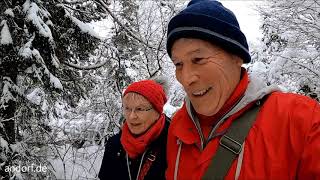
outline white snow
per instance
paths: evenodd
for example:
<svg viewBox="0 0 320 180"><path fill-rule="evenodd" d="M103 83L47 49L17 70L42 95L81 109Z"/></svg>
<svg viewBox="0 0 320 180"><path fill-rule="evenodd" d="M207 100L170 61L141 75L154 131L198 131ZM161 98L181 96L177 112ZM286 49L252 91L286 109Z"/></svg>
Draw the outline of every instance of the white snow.
<svg viewBox="0 0 320 180"><path fill-rule="evenodd" d="M37 49L33 49L32 51L32 55L35 57L38 62L38 63L42 63L42 67L44 68L44 74L46 74L49 78L50 84L55 88L63 90L63 87L59 79L52 74L48 69L45 64L38 50Z"/></svg>
<svg viewBox="0 0 320 180"><path fill-rule="evenodd" d="M12 149L12 152L23 153L24 149L23 151L23 147L21 143L22 142L18 142L14 144L10 144L10 148Z"/></svg>
<svg viewBox="0 0 320 180"><path fill-rule="evenodd" d="M24 58L27 59L27 58L31 58L32 56L32 52L31 47L32 41L33 41L35 36L31 36L33 37L31 38L30 39L24 46L19 49L19 53L18 54Z"/></svg>
<svg viewBox="0 0 320 180"><path fill-rule="evenodd" d="M53 86L54 87L58 89L63 90L63 87L59 79L50 73L50 82Z"/></svg>
<svg viewBox="0 0 320 180"><path fill-rule="evenodd" d="M15 99L11 93L9 89L10 89L11 85L8 81L4 81L3 89L2 90L2 94L0 100L0 108L5 108L7 107L3 104L5 104L11 100L15 100Z"/></svg>
<svg viewBox="0 0 320 180"><path fill-rule="evenodd" d="M27 99L32 103L37 105L41 105L40 104L43 98L44 94L43 90L39 88L35 88L31 93L26 96Z"/></svg>
<svg viewBox="0 0 320 180"><path fill-rule="evenodd" d="M8 142L1 137L0 138L0 146L2 150L3 152L3 150L7 153L9 149L8 144Z"/></svg>
<svg viewBox="0 0 320 180"><path fill-rule="evenodd" d="M43 17L49 18L50 16L50 14L46 11L40 9L36 3L32 2L30 4L30 0L26 0L26 1L23 5L23 11L27 14L26 18L27 20L32 22L37 28L40 34L44 36L44 37L48 37L51 40L53 40L52 34L50 29L47 24L43 21Z"/></svg>
<svg viewBox="0 0 320 180"><path fill-rule="evenodd" d="M126 68L125 71L126 69L126 74L131 77L133 77L137 76L137 73L134 69L130 68Z"/></svg>
<svg viewBox="0 0 320 180"><path fill-rule="evenodd" d="M60 62L55 54L53 54L52 56L51 54L52 64L55 66L53 67L59 68L59 66Z"/></svg>
<svg viewBox="0 0 320 180"><path fill-rule="evenodd" d="M41 109L43 111L47 111L48 109L48 104L46 99L44 99L42 104Z"/></svg>
<svg viewBox="0 0 320 180"><path fill-rule="evenodd" d="M257 76L267 72L268 70L267 65L262 62L255 62L254 64L253 62L252 71L253 73L257 75Z"/></svg>
<svg viewBox="0 0 320 180"><path fill-rule="evenodd" d="M12 17L14 17L14 14L12 9L11 8L7 8L9 9L5 9L7 10L3 13L7 15L8 15Z"/></svg>
<svg viewBox="0 0 320 180"><path fill-rule="evenodd" d="M69 144L57 148L64 159L59 158L49 159L54 169L55 175L57 179L95 179L100 169L104 151L103 152L104 146L91 146L79 149L74 148ZM65 170L63 167L65 164Z"/></svg>
<svg viewBox="0 0 320 180"><path fill-rule="evenodd" d="M64 117L66 113L67 113L65 109L67 105L65 103L61 102L55 102L54 109L55 107L55 113L60 117ZM65 122L60 122L63 123Z"/></svg>
<svg viewBox="0 0 320 180"><path fill-rule="evenodd" d="M49 26L54 26L52 21L51 20L47 20L45 23Z"/></svg>
<svg viewBox="0 0 320 180"><path fill-rule="evenodd" d="M77 17L70 16L71 20L84 32L90 34L92 36L102 40L103 38L98 34L94 31L94 27L92 25L84 23L76 18Z"/></svg>
<svg viewBox="0 0 320 180"><path fill-rule="evenodd" d="M82 32L87 33L92 36L102 40L105 39L99 35L94 29L94 26L93 25L89 23L85 23L81 21L75 17L71 15L68 11L65 10L65 16L69 17L72 21L73 23L79 27ZM62 4L59 6L63 6Z"/></svg>
<svg viewBox="0 0 320 180"><path fill-rule="evenodd" d="M10 31L9 32L9 28L6 22L6 20L4 20L2 21L0 26L4 26L3 27L1 31L0 40L0 44L6 45L10 44L14 43L13 42Z"/></svg>
<svg viewBox="0 0 320 180"><path fill-rule="evenodd" d="M172 117L175 112L179 109L180 109L180 107L176 107L171 105L172 104L167 103L170 101L168 101L164 106L163 110L164 112L168 117Z"/></svg>
<svg viewBox="0 0 320 180"><path fill-rule="evenodd" d="M91 24L94 28L93 30L98 34L99 34L100 37L104 39L108 38L112 35L111 30L114 24L113 20L111 18L107 18L100 21L97 21L91 22Z"/></svg>

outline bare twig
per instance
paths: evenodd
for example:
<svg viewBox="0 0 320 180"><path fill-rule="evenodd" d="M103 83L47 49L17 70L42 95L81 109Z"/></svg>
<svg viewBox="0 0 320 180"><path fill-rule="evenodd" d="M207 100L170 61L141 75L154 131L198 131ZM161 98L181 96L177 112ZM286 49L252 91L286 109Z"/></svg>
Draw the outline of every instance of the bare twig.
<svg viewBox="0 0 320 180"><path fill-rule="evenodd" d="M61 62L64 64L70 67L81 70L88 70L97 69L103 66L108 62L110 61L108 60L106 60L102 62L101 63L89 66L83 66L67 62Z"/></svg>
<svg viewBox="0 0 320 180"><path fill-rule="evenodd" d="M146 42L145 42L134 34L131 30L124 25L122 23L110 10L106 4L101 0L97 0L99 4L100 3L102 5L102 9L108 13L114 20L117 24L123 28L128 34L128 35L136 40L149 48L153 49L157 49L156 48L151 46Z"/></svg>
<svg viewBox="0 0 320 180"><path fill-rule="evenodd" d="M287 60L291 61L300 66L306 69L307 69L314 74L319 77L320 77L320 72L316 71L316 70L311 68L306 65L305 65L300 62L293 60L293 58L283 57L285 56L279 56Z"/></svg>

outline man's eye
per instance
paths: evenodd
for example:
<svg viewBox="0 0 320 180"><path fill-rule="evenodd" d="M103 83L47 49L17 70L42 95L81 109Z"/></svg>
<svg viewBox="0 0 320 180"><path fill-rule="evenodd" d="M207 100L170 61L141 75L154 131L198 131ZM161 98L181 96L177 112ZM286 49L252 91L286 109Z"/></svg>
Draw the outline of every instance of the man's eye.
<svg viewBox="0 0 320 180"><path fill-rule="evenodd" d="M195 58L194 57L193 62L197 64L201 64L205 63L206 58Z"/></svg>
<svg viewBox="0 0 320 180"><path fill-rule="evenodd" d="M174 63L175 67L177 68L182 66L182 63L178 62L179 63Z"/></svg>

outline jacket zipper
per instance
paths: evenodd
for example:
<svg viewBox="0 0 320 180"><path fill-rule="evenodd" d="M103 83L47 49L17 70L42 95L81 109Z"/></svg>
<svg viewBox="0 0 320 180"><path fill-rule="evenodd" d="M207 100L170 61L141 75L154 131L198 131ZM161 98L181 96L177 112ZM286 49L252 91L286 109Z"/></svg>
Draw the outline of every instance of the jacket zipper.
<svg viewBox="0 0 320 180"><path fill-rule="evenodd" d="M141 169L143 163L142 163L144 159L145 153L146 155L147 150L145 150L141 158L138 171L136 178L136 180L138 180L138 179ZM127 152L126 154L126 158L127 166L129 177L130 180L132 180L131 174L129 161L128 154Z"/></svg>
<svg viewBox="0 0 320 180"><path fill-rule="evenodd" d="M227 114L241 101L244 96L244 93L231 108L225 113L224 114L218 121L211 131L206 141L205 140L203 133L202 133L198 117L196 115L195 117L195 112L193 112L192 117L192 119L195 125L197 130L200 137L201 145L200 149L203 151L206 145L215 137L214 134L214 133L219 126L223 123L225 119ZM192 111L195 111L192 106ZM191 101L190 104L191 106Z"/></svg>

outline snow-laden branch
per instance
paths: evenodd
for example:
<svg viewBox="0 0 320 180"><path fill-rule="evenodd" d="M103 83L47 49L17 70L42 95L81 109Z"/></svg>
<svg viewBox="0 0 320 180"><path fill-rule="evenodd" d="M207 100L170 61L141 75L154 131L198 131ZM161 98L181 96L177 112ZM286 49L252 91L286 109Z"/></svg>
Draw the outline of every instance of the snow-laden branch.
<svg viewBox="0 0 320 180"><path fill-rule="evenodd" d="M74 16L68 11L66 5L62 4L58 4L55 6L64 8L65 12L65 16L69 18L75 25L79 27L82 32L89 34L89 35L98 39L103 40L103 39L98 33L94 31L94 27L87 23L85 23L78 19Z"/></svg>
<svg viewBox="0 0 320 180"><path fill-rule="evenodd" d="M14 119L18 117L21 115L17 115L10 118L6 119L0 119L1 124L3 122L12 121L16 120Z"/></svg>
<svg viewBox="0 0 320 180"><path fill-rule="evenodd" d="M128 34L130 36L139 42L152 49L159 50L156 48L151 46L146 42L145 42L134 34L131 30L121 23L121 22L110 10L107 5L108 4L106 4L101 0L96 0L102 5L102 9L108 13L114 20L117 24L121 26Z"/></svg>
<svg viewBox="0 0 320 180"><path fill-rule="evenodd" d="M12 37L7 24L6 20L2 20L2 23L1 21L0 26L4 26L3 27L0 33L0 44L7 45L12 44L13 42Z"/></svg>
<svg viewBox="0 0 320 180"><path fill-rule="evenodd" d="M284 56L280 56L280 57L288 60L291 61L296 64L306 69L307 69L314 74L319 77L320 77L320 72L315 70L316 69L313 69L302 63L294 60L291 58L286 57Z"/></svg>
<svg viewBox="0 0 320 180"><path fill-rule="evenodd" d="M102 62L101 63L88 66L82 66L80 65L67 62L64 62L62 63L70 67L81 70L90 70L99 68L105 65L108 61L109 60L106 60Z"/></svg>
<svg viewBox="0 0 320 180"><path fill-rule="evenodd" d="M62 5L66 8L68 8L72 10L77 11L81 13L90 14L91 16L92 12L86 11L71 7L71 6L64 4Z"/></svg>

